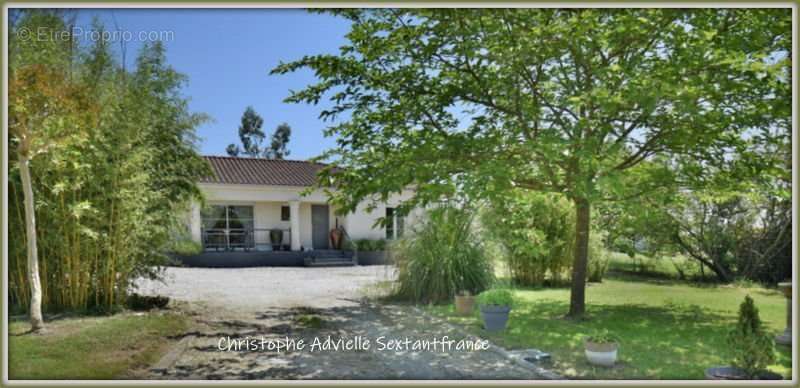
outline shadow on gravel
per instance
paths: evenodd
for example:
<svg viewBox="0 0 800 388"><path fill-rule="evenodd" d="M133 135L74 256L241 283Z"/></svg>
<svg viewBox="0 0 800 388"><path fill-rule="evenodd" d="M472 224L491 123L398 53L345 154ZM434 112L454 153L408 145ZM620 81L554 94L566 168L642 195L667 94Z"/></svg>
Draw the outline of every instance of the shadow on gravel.
<svg viewBox="0 0 800 388"><path fill-rule="evenodd" d="M183 335L181 341L188 341L185 351L171 367L163 368L156 377L160 379L352 379L356 380L367 379L383 380L400 379L436 380L443 379L535 379L540 377L532 370L521 366L492 350L458 347L457 343L475 342L481 339L461 333L453 326L406 305L361 305L324 308L297 307L293 308L271 308L255 313L252 321L226 320L203 322L204 327ZM267 342L278 343L292 341L296 344L300 341L305 345L276 351L274 347L219 349L219 342L247 338L253 339L260 344ZM453 343L449 349L429 344L446 338Z"/></svg>

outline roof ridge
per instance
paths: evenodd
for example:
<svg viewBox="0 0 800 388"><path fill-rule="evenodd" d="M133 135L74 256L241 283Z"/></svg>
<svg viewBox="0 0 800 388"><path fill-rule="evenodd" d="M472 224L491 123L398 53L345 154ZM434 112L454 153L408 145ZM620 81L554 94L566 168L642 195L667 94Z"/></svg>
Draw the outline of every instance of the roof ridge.
<svg viewBox="0 0 800 388"><path fill-rule="evenodd" d="M250 160L259 161L278 162L301 163L317 164L322 165L327 165L327 163L317 162L309 160L287 159L274 159L264 158L248 157L244 157L224 155L202 155L203 158L229 159L232 160Z"/></svg>

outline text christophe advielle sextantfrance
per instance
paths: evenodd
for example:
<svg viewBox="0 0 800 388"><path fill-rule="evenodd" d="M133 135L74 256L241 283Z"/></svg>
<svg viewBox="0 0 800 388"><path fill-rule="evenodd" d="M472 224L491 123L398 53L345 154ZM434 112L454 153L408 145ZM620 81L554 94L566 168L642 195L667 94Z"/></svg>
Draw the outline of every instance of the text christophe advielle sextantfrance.
<svg viewBox="0 0 800 388"><path fill-rule="evenodd" d="M379 336L371 339L363 336L345 337L337 337L329 336L310 339L285 337L280 339L261 337L246 337L238 338L226 336L219 338L217 345L219 351L256 351L281 353L285 352L306 351L312 352L331 351L401 351L424 352L477 351L489 349L489 341L477 338L473 339L452 339L448 336L420 339L404 337L400 338L392 338L385 336Z"/></svg>

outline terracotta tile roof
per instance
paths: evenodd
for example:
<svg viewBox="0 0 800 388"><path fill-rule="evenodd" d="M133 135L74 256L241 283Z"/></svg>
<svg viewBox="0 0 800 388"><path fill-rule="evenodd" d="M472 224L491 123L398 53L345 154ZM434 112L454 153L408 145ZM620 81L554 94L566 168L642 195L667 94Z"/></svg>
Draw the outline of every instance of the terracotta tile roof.
<svg viewBox="0 0 800 388"><path fill-rule="evenodd" d="M204 156L209 162L213 171L213 175L199 180L205 183L263 185L284 186L312 186L315 182L317 173L325 164L293 160L274 160L259 158L251 158L220 156Z"/></svg>

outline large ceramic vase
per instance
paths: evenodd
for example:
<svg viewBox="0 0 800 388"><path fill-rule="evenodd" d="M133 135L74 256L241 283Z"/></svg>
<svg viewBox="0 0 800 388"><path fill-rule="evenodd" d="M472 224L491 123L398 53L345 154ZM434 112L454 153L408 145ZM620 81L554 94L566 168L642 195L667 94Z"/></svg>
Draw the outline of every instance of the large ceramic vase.
<svg viewBox="0 0 800 388"><path fill-rule="evenodd" d="M341 229L337 228L330 230L330 235L331 245L333 249L337 250L341 250L342 243L343 239L343 233Z"/></svg>

